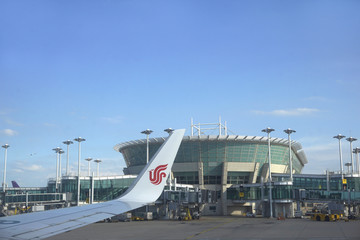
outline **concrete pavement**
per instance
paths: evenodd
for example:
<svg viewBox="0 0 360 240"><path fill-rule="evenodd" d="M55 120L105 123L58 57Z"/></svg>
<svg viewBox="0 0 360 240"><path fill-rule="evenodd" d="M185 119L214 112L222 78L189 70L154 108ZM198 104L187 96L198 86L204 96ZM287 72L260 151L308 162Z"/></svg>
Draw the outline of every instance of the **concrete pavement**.
<svg viewBox="0 0 360 240"><path fill-rule="evenodd" d="M330 240L351 240L360 239L360 221L354 221L346 222L342 221L334 222L318 222L307 219L291 219L281 220L258 218L220 217L203 217L199 220L187 221L154 221L107 223L97 223L49 238L47 240L74 239L81 239L96 240L100 239L107 240L118 239L135 240L139 239L150 240L156 239L177 240L183 239L192 240L206 239L207 240L239 239L260 240L265 239L269 240L276 239L321 240L329 239Z"/></svg>

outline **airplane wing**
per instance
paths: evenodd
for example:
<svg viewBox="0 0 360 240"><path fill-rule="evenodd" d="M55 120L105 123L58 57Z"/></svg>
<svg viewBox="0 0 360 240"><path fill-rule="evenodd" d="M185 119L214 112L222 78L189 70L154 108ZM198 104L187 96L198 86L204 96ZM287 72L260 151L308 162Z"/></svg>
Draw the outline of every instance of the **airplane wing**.
<svg viewBox="0 0 360 240"><path fill-rule="evenodd" d="M174 161L185 132L185 129L173 131L148 164L142 171L129 189L123 195L116 199L106 202L76 207L73 207L34 213L23 214L0 218L0 239L24 240L25 239L41 239L74 229L129 211L146 205L156 201L162 192Z"/></svg>

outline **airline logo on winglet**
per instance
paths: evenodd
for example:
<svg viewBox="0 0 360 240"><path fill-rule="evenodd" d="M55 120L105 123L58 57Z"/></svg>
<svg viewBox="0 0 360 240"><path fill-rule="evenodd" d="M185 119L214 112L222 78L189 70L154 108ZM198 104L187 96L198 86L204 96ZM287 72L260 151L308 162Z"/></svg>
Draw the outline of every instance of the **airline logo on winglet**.
<svg viewBox="0 0 360 240"><path fill-rule="evenodd" d="M162 181L165 176L166 178L166 173L164 172L167 168L168 163L164 165L160 165L154 169L150 170L149 173L149 178L151 183L155 185L159 185Z"/></svg>

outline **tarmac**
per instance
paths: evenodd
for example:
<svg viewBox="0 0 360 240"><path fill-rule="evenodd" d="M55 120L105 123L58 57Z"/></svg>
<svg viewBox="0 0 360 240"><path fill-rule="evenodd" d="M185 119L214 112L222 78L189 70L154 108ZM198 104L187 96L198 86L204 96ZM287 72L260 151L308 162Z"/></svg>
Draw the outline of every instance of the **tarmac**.
<svg viewBox="0 0 360 240"><path fill-rule="evenodd" d="M308 219L291 219L281 220L262 218L248 218L242 217L220 216L212 217L206 216L198 220L187 221L165 220L123 222L109 223L97 223L48 238L47 240L51 240L70 239L75 240L79 239L96 240L116 240L120 239L133 240L152 240L156 239L173 240L226 240L239 239L260 240L264 239L269 240L282 239L315 240L360 240L360 221L357 220L346 222L342 220L335 222L319 222Z"/></svg>

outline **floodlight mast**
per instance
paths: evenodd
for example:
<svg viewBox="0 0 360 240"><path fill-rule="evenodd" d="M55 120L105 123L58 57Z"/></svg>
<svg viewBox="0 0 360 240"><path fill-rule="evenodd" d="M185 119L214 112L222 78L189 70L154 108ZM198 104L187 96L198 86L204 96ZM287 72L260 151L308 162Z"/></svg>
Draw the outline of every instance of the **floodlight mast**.
<svg viewBox="0 0 360 240"><path fill-rule="evenodd" d="M69 145L74 143L70 140L66 140L68 141L62 141L64 142L62 143L67 145L67 156L66 171L66 175L69 176Z"/></svg>
<svg viewBox="0 0 360 240"><path fill-rule="evenodd" d="M61 154L65 153L65 151L61 149L59 151L59 180L61 181L62 176L62 172L61 167L62 169L61 162Z"/></svg>
<svg viewBox="0 0 360 240"><path fill-rule="evenodd" d="M350 173L350 166L352 165L351 162L347 162L349 163L345 163L346 168L347 166L348 171L347 171L349 175Z"/></svg>
<svg viewBox="0 0 360 240"><path fill-rule="evenodd" d="M3 182L3 189L2 189L4 193L6 190L6 171L7 155L7 149L11 146L7 144L6 144L2 146L5 150L4 161L4 167Z"/></svg>
<svg viewBox="0 0 360 240"><path fill-rule="evenodd" d="M342 180L344 178L343 169L342 151L341 144L341 139L347 137L340 134L337 134L339 135L332 137L338 139L339 141L339 149L340 165L340 170Z"/></svg>
<svg viewBox="0 0 360 240"><path fill-rule="evenodd" d="M89 204L93 204L91 203L94 201L90 200L94 198L90 198L91 195L92 197L91 185L93 188L93 178L90 177L90 161L93 159L89 157L84 160L88 161L88 173L89 179L91 183L89 186L89 200Z"/></svg>
<svg viewBox="0 0 360 240"><path fill-rule="evenodd" d="M357 139L352 137L348 137L350 138L345 139L350 142L350 147L351 163L351 175L353 178L354 171L354 167L353 156L352 151L353 151L352 147L352 143L353 141L357 141Z"/></svg>
<svg viewBox="0 0 360 240"><path fill-rule="evenodd" d="M103 161L99 159L97 159L93 161L97 163L97 177L99 177L99 164Z"/></svg>
<svg viewBox="0 0 360 240"><path fill-rule="evenodd" d="M58 148L51 149L56 152L56 172L55 187L55 192L57 192L58 188L59 171L58 168L59 170L59 152L61 148L60 147L56 147Z"/></svg>
<svg viewBox="0 0 360 240"><path fill-rule="evenodd" d="M149 136L153 131L149 129L145 130L140 133L145 134L147 135L146 142L147 150L146 161L146 165L149 161Z"/></svg>
<svg viewBox="0 0 360 240"><path fill-rule="evenodd" d="M88 176L90 176L90 161L93 159L89 157L89 158L84 159L87 161L88 161Z"/></svg>
<svg viewBox="0 0 360 240"><path fill-rule="evenodd" d="M360 148L358 147L356 147L353 152L354 153L356 154L356 166L357 174L360 174L359 158Z"/></svg>
<svg viewBox="0 0 360 240"><path fill-rule="evenodd" d="M276 131L273 129L268 127L268 128L262 130L262 132L266 132L267 133L268 147L268 151L269 171L268 181L269 183L269 196L270 214L270 218L274 217L273 216L272 209L272 185L271 168L271 153L270 138L270 134L272 131Z"/></svg>
<svg viewBox="0 0 360 240"><path fill-rule="evenodd" d="M289 150L289 159L290 175L290 179L292 183L293 181L293 174L292 161L292 157L291 142L291 138L290 136L291 134L296 132L296 131L289 128L283 131L288 134Z"/></svg>
<svg viewBox="0 0 360 240"><path fill-rule="evenodd" d="M76 138L73 140L78 142L78 176L77 197L77 206L79 206L80 198L80 167L81 151L81 143L82 141L86 141L86 139L79 137L77 138Z"/></svg>
<svg viewBox="0 0 360 240"><path fill-rule="evenodd" d="M61 153L62 155L65 151L60 148L59 153L58 151L59 157L59 182L60 186L59 188L59 192L62 192L62 172L61 167L62 169L61 164Z"/></svg>
<svg viewBox="0 0 360 240"><path fill-rule="evenodd" d="M145 134L147 135L146 142L146 164L148 164L149 160L149 136L153 131L149 129L147 129L145 130L140 133ZM148 211L148 205L146 205L146 215Z"/></svg>

